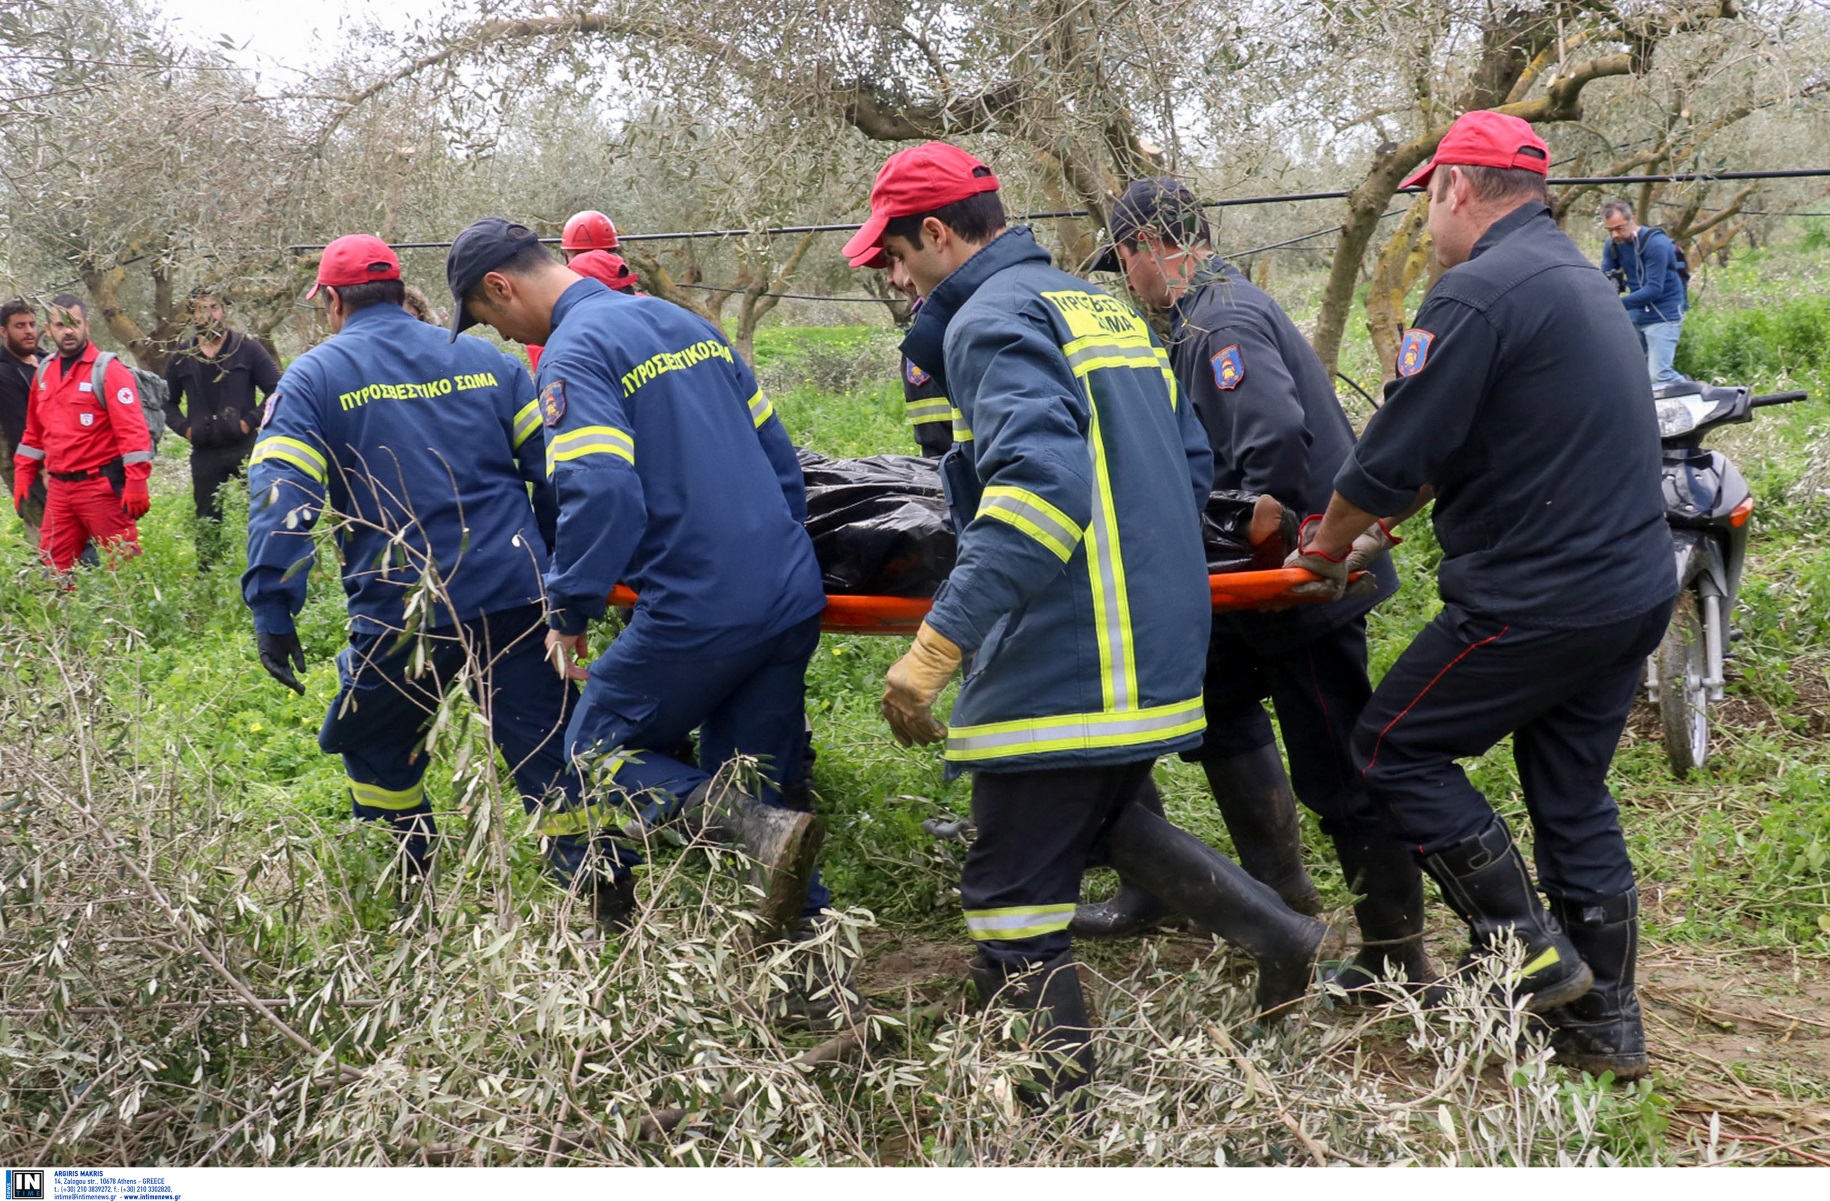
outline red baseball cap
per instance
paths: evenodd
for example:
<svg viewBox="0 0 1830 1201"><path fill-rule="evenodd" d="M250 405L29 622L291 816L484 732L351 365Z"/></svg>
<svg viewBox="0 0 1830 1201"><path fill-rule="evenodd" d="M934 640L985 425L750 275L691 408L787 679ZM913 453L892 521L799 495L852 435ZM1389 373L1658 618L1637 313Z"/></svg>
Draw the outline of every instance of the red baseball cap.
<svg viewBox="0 0 1830 1201"><path fill-rule="evenodd" d="M638 277L621 256L611 251L603 250L590 250L578 255L566 265L570 270L583 276L596 279L615 290L629 289L640 283Z"/></svg>
<svg viewBox="0 0 1830 1201"><path fill-rule="evenodd" d="M1549 169L1548 146L1529 123L1520 118L1489 110L1472 110L1457 118L1440 142L1432 159L1414 172L1399 187L1428 186L1437 165L1468 165L1532 170L1547 177Z"/></svg>
<svg viewBox="0 0 1830 1201"><path fill-rule="evenodd" d="M851 267L885 267L881 248L885 227L892 218L925 213L979 194L999 189L998 179L979 159L961 148L942 142L931 142L892 154L879 172L870 195L870 217L842 249Z"/></svg>
<svg viewBox="0 0 1830 1201"><path fill-rule="evenodd" d="M323 252L314 285L304 298L311 301L323 286L343 287L401 278L400 264L394 251L381 239L368 235L353 234L340 237L328 245Z"/></svg>

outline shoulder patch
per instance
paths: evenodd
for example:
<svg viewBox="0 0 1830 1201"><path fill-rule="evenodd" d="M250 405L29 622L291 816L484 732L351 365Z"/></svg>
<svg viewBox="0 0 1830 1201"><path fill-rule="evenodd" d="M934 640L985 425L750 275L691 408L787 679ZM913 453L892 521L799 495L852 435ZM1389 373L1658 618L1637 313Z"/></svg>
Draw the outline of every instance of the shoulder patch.
<svg viewBox="0 0 1830 1201"><path fill-rule="evenodd" d="M1405 331L1399 351L1396 370L1399 377L1408 377L1416 374L1424 368L1434 336L1432 332L1416 328Z"/></svg>
<svg viewBox="0 0 1830 1201"><path fill-rule="evenodd" d="M116 398L119 403L123 405L131 405L137 402L133 390L127 387L122 387L117 391Z"/></svg>
<svg viewBox="0 0 1830 1201"><path fill-rule="evenodd" d="M549 427L556 426L566 411L565 387L563 380L555 380L541 391L539 399L543 423Z"/></svg>
<svg viewBox="0 0 1830 1201"><path fill-rule="evenodd" d="M258 428L266 428L273 418L281 394L276 391L267 395Z"/></svg>
<svg viewBox="0 0 1830 1201"><path fill-rule="evenodd" d="M1220 390L1234 390L1243 380L1245 372L1242 355L1237 343L1226 347L1211 357L1210 361L1216 385Z"/></svg>
<svg viewBox="0 0 1830 1201"><path fill-rule="evenodd" d="M903 358L905 380L911 385L918 387L924 385L932 378L930 374L914 364L911 360Z"/></svg>

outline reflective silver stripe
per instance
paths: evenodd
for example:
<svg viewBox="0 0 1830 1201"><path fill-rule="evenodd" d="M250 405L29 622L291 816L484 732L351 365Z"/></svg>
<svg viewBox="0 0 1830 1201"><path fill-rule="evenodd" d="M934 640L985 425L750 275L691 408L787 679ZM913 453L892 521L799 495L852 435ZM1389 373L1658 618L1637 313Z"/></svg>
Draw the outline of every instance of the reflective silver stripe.
<svg viewBox="0 0 1830 1201"><path fill-rule="evenodd" d="M773 414L772 404L766 394L759 390L748 402L748 407L753 419L753 427L760 428Z"/></svg>
<svg viewBox="0 0 1830 1201"><path fill-rule="evenodd" d="M539 408L539 402L535 400L527 403L515 416L512 423L513 433L513 448L517 451L542 423Z"/></svg>
<svg viewBox="0 0 1830 1201"><path fill-rule="evenodd" d="M946 746L947 758L962 761L1103 747L1134 745L1200 731L1206 725L1201 697L1185 702L1139 710L1051 716L950 729Z"/></svg>
<svg viewBox="0 0 1830 1201"><path fill-rule="evenodd" d="M1068 928L1077 907L1073 904L1067 904L964 911L964 918L970 934L975 940L1012 940L1034 937Z"/></svg>
<svg viewBox="0 0 1830 1201"><path fill-rule="evenodd" d="M123 454L121 458L124 465L129 465L151 461L153 457L153 452L147 451L145 452L131 452Z"/></svg>
<svg viewBox="0 0 1830 1201"><path fill-rule="evenodd" d="M922 400L905 402L905 412L912 425L946 421L952 421L953 410L950 402L943 398L939 399L928 398Z"/></svg>
<svg viewBox="0 0 1830 1201"><path fill-rule="evenodd" d="M1003 520L1039 541L1064 561L1069 560L1083 533L1061 511L1038 496L1021 489L1003 486L985 488L977 514Z"/></svg>
<svg viewBox="0 0 1830 1201"><path fill-rule="evenodd" d="M1065 356L1077 376L1083 376L1093 370L1111 367L1124 367L1157 369L1167 364L1167 353L1160 348L1149 345L1133 346L1115 343L1099 343L1095 342L1071 351Z"/></svg>
<svg viewBox="0 0 1830 1201"><path fill-rule="evenodd" d="M15 455L42 461L45 457L45 451L39 448L23 445L19 445L15 451Z"/></svg>
<svg viewBox="0 0 1830 1201"><path fill-rule="evenodd" d="M974 440L973 432L966 420L964 414L955 406L951 411L953 430L953 437L956 442L970 441Z"/></svg>
<svg viewBox="0 0 1830 1201"><path fill-rule="evenodd" d="M1086 537L1096 619L1106 706L1111 709L1126 710L1136 704L1130 670L1128 611L1123 596L1123 582L1119 565L1118 531L1110 491L1110 479L1105 458L1097 404L1088 388L1091 417L1090 446L1095 478L1092 493L1092 517Z"/></svg>

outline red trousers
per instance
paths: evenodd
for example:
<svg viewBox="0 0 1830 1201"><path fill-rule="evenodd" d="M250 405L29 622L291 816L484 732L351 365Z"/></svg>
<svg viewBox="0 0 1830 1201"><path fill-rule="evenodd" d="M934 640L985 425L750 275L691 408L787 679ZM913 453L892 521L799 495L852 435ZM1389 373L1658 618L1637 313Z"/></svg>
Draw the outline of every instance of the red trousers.
<svg viewBox="0 0 1830 1201"><path fill-rule="evenodd" d="M111 544L118 543L116 554L139 554L137 527L122 511L120 496L105 478L94 477L79 481L48 479L40 551L47 563L60 573L70 569L92 539L105 553Z"/></svg>

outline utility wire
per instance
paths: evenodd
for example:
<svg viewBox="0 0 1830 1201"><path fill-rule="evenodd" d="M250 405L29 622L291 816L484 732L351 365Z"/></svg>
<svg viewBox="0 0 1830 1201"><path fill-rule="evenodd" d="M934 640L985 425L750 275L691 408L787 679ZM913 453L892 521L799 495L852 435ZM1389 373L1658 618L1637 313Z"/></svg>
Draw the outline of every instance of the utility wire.
<svg viewBox="0 0 1830 1201"><path fill-rule="evenodd" d="M1755 171L1677 173L1646 175L1568 177L1547 180L1549 186L1586 186L1611 184L1672 183L1819 177L1830 176L1830 167ZM758 228L737 228L642 234L619 234L619 242L671 241L750 236L770 236L851 232L860 229L862 222ZM1352 195L1351 190L1254 196L1201 202L1201 208L1219 208L1344 199ZM1009 218L1015 222L1090 216L1090 210L1075 209L1025 213ZM444 249L453 244L449 241L392 243L395 249ZM286 248L294 252L323 250L326 244L299 244ZM1424 188L1399 189L1397 195L1421 194ZM547 236L540 241L555 244L561 239Z"/></svg>

